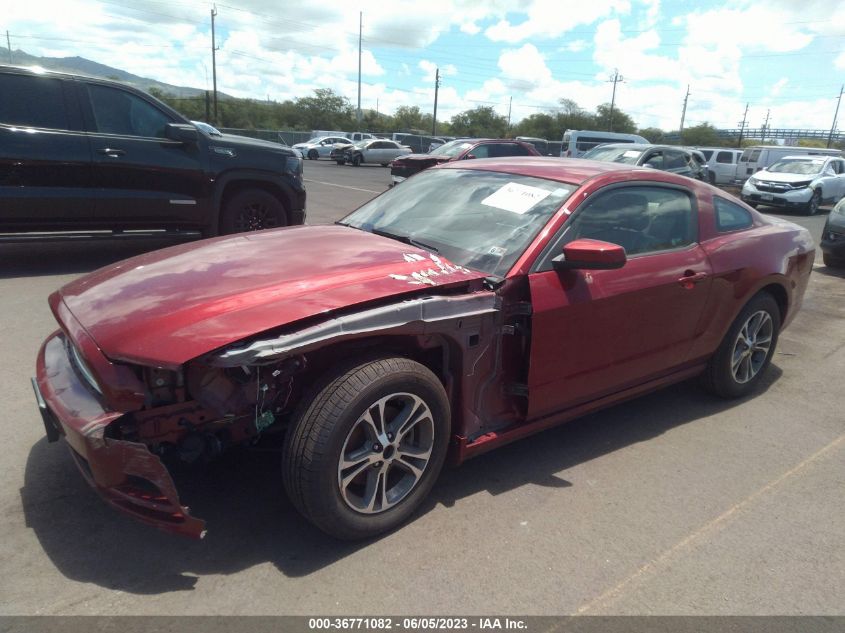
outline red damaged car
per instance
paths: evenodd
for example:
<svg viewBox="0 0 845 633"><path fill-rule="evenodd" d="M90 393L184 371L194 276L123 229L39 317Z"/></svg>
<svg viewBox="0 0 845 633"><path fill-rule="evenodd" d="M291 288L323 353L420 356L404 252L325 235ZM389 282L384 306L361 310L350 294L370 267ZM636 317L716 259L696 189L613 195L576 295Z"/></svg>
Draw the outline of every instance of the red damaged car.
<svg viewBox="0 0 845 633"><path fill-rule="evenodd" d="M709 185L665 172L580 160L540 158L511 158L452 163L430 170L370 201L335 225L293 227L213 239L142 255L83 276L52 295L49 303L61 327L40 349L34 386L49 440L64 436L83 475L110 504L159 529L202 537L205 523L182 506L166 464L205 461L232 447L272 433L284 434L283 480L294 505L314 524L338 538L361 538L385 531L407 519L428 493L447 459L453 464L583 414L697 375L713 394L736 398L752 391L770 363L780 332L798 312L813 264L814 244L806 229L762 215Z"/></svg>

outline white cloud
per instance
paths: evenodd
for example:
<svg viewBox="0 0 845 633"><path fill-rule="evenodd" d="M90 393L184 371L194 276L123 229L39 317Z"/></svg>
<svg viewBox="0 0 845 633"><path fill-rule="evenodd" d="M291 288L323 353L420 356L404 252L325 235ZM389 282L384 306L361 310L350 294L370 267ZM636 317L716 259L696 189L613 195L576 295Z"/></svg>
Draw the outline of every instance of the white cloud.
<svg viewBox="0 0 845 633"><path fill-rule="evenodd" d="M503 51L499 58L498 65L511 90L528 91L551 81L552 75L546 63L544 58L533 44L526 44L518 49L510 49Z"/></svg>
<svg viewBox="0 0 845 633"><path fill-rule="evenodd" d="M591 24L601 18L614 13L625 14L630 13L630 4L628 0L595 0L563 3L558 0L535 0L523 10L527 16L525 20L515 25L505 18L486 29L485 34L490 40L511 43L517 43L526 39L558 37L580 25Z"/></svg>

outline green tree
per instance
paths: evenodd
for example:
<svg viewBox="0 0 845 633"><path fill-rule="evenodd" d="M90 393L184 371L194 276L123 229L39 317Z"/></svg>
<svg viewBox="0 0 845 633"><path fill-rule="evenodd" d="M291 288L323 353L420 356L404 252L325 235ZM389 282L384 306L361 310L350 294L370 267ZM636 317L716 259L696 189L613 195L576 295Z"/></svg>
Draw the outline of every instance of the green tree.
<svg viewBox="0 0 845 633"><path fill-rule="evenodd" d="M548 139L558 139L562 136L558 117L551 113L535 113L524 119L514 126L513 132L515 136L526 136L543 138Z"/></svg>
<svg viewBox="0 0 845 633"><path fill-rule="evenodd" d="M617 107L614 107L611 122L611 107L609 103L600 104L596 109L595 118L596 129L624 133L636 133L637 127L632 118Z"/></svg>
<svg viewBox="0 0 845 633"><path fill-rule="evenodd" d="M450 122L452 135L477 137L481 136L504 137L508 126L507 118L496 113L492 106L479 106L475 108L459 113L452 117Z"/></svg>
<svg viewBox="0 0 845 633"><path fill-rule="evenodd" d="M681 144L695 146L722 146L722 140L719 136L716 128L707 122L684 129L681 135Z"/></svg>
<svg viewBox="0 0 845 633"><path fill-rule="evenodd" d="M653 127L643 128L638 130L637 133L645 138L650 142L654 144L662 144L666 142L666 133L662 129Z"/></svg>
<svg viewBox="0 0 845 633"><path fill-rule="evenodd" d="M341 130L355 127L355 111L347 98L337 94L332 89L320 88L314 90L314 96L298 98L295 102L299 125L305 129L332 129Z"/></svg>
<svg viewBox="0 0 845 633"><path fill-rule="evenodd" d="M423 114L418 106L399 106L395 111L392 117L396 131L421 131L425 129L423 123ZM429 132L431 128L430 122L432 117L428 114L429 124L427 128Z"/></svg>

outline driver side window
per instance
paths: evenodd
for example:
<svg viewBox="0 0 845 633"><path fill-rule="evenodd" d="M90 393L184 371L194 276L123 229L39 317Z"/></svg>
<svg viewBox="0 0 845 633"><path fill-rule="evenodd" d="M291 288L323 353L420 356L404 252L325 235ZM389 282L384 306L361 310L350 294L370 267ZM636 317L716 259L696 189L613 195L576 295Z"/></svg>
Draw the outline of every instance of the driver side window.
<svg viewBox="0 0 845 633"><path fill-rule="evenodd" d="M685 247L696 240L696 218L689 194L683 190L646 186L616 188L593 195L567 224L562 239L555 249L556 254L563 245L577 239L588 238L617 244L625 248L627 256Z"/></svg>

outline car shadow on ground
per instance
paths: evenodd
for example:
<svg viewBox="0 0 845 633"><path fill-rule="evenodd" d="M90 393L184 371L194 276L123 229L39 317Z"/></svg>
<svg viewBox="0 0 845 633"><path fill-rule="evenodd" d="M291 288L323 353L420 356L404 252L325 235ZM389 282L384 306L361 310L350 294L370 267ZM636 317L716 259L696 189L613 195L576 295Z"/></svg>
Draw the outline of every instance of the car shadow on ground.
<svg viewBox="0 0 845 633"><path fill-rule="evenodd" d="M189 241L183 237L165 238L108 238L74 241L0 244L0 279L11 278L85 273L127 258Z"/></svg>
<svg viewBox="0 0 845 633"><path fill-rule="evenodd" d="M825 265L821 265L813 268L813 274L819 274L834 277L845 278L845 267L833 267Z"/></svg>
<svg viewBox="0 0 845 633"><path fill-rule="evenodd" d="M270 561L287 577L307 576L379 540L345 543L328 537L302 519L285 496L281 480L280 453L271 446L235 452L197 472L176 478L183 502L207 522L208 536L200 542L158 532L108 508L84 483L65 446L40 440L33 446L28 457L21 499L26 522L57 569L70 579L137 594L155 594L192 589L199 575L232 573ZM458 468L445 471L416 516L428 513L440 506L451 507L460 500L484 491L495 496L531 484L559 489L558 494L566 496L572 484L558 474L568 469L733 407L737 402L718 399L705 394L693 380L569 423L473 459ZM759 397L782 373L773 364L755 397Z"/></svg>

